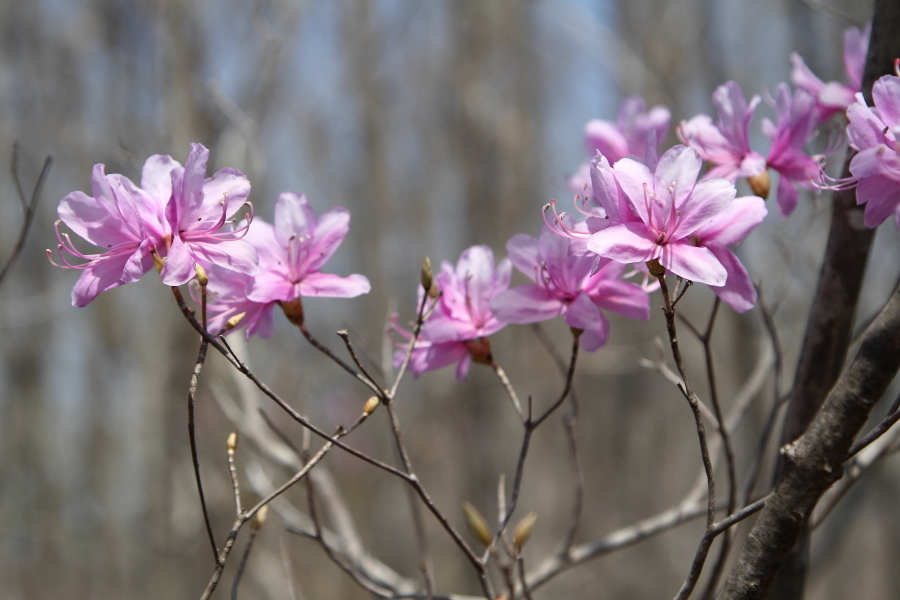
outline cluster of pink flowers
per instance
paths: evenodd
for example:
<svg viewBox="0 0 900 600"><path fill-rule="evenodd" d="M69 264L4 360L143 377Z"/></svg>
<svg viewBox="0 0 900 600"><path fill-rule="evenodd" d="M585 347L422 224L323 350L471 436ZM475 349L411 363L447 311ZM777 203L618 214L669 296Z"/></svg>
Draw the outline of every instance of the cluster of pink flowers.
<svg viewBox="0 0 900 600"><path fill-rule="evenodd" d="M489 337L509 323L533 323L562 316L586 351L595 351L608 341L610 325L604 310L645 321L649 316L648 268L709 285L721 299L739 313L751 309L758 296L749 274L731 248L745 238L768 215L764 200L770 192L769 169L780 175L775 199L782 217L790 215L798 203L798 188L824 188L823 157L805 151L820 125L835 114L846 112L850 145L858 152L851 162L852 179L837 182L839 186L857 185L857 202L866 204L865 225L875 227L892 214L900 226L900 75L882 77L873 88L873 108L859 94L870 29L847 29L843 56L850 84L820 81L796 53L792 55L794 88L780 83L767 98L777 116L775 123L764 118L761 131L772 141L766 156L751 148L750 128L761 97L746 98L738 83L729 80L712 94L718 118L703 114L681 122L676 131L683 144L659 153L670 128L670 111L633 96L624 100L615 122L594 119L585 124L584 143L589 159L569 181L582 221L576 222L550 205L539 240L520 233L507 242L508 257L496 263L491 248L476 245L464 251L456 265L445 260L430 289L419 288L419 304L429 315L408 357L414 375L455 363L462 379L473 361L493 365ZM71 294L75 306L84 306L103 291L137 280L155 265L164 284L177 287L205 272L209 330L216 333L243 326L247 335L271 336L276 303L293 323L303 325L302 296L354 297L370 291L364 275L336 276L320 270L348 233L350 212L336 206L316 218L304 194L284 193L278 198L273 225L253 216L248 179L235 169L223 169L206 178L208 150L193 143L185 167L168 156L153 155L144 165L140 187L121 175L106 175L103 165L95 165L91 182L93 197L75 191L60 201L57 228L59 265L83 271ZM390 329L398 338L397 364L404 362L412 334L393 318ZM104 252L84 255L59 228L60 222ZM532 282L509 289L513 265ZM745 178L755 195L738 198L735 183ZM644 279L644 286L626 280L635 275ZM240 221L234 217L243 206L249 210ZM703 174L703 160L712 165Z"/></svg>
<svg viewBox="0 0 900 600"><path fill-rule="evenodd" d="M349 212L336 207L316 219L304 196L290 193L283 194L277 202L274 226L252 216L252 205L247 201L251 185L243 174L233 169L222 169L206 179L208 149L193 143L185 167L168 156L154 155L144 164L140 188L123 175L106 175L104 164L95 165L91 181L93 197L76 191L61 199L56 227L60 266L83 271L72 292L73 306L85 306L101 292L136 281L156 264L163 284L177 287L195 278L199 266L208 275L210 331L221 332L230 318L246 327L247 334L271 335L273 307L275 303L290 303L302 296L353 297L370 291L368 280L359 274L344 278L320 272L319 268L332 255L349 230ZM68 234L59 231L60 221L85 240L106 251L87 255L76 249ZM233 217L243 205L250 209L239 226ZM85 261L73 265L67 256Z"/></svg>

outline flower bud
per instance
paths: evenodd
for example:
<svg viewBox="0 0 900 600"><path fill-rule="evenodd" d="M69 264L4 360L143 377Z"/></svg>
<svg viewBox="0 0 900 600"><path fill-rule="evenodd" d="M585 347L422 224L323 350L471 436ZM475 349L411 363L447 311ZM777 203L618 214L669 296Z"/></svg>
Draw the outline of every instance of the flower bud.
<svg viewBox="0 0 900 600"><path fill-rule="evenodd" d="M150 253L153 259L154 265L157 270L157 272L161 272L163 267L165 263L165 259L159 256L156 250L154 250Z"/></svg>
<svg viewBox="0 0 900 600"><path fill-rule="evenodd" d="M767 171L763 171L762 173L747 178L747 181L755 195L761 198L765 199L768 197L770 189L770 178Z"/></svg>
<svg viewBox="0 0 900 600"><path fill-rule="evenodd" d="M421 266L420 279L421 284L426 293L430 292L433 285L433 269L429 257L426 256Z"/></svg>
<svg viewBox="0 0 900 600"><path fill-rule="evenodd" d="M238 435L236 430L229 434L227 441L227 448L229 452L233 452L236 448L238 440Z"/></svg>
<svg viewBox="0 0 900 600"><path fill-rule="evenodd" d="M224 328L222 333L224 333L238 327L246 315L246 312L242 312L227 320Z"/></svg>
<svg viewBox="0 0 900 600"><path fill-rule="evenodd" d="M654 260L647 261L646 265L651 276L657 278L661 277L665 275L666 271L665 267L660 264L658 259L652 259Z"/></svg>
<svg viewBox="0 0 900 600"><path fill-rule="evenodd" d="M371 396L364 405L363 412L364 415L370 415L378 407L380 403L380 399L376 396Z"/></svg>
<svg viewBox="0 0 900 600"><path fill-rule="evenodd" d="M486 520L477 509L469 502L465 501L462 506L470 532L474 535L474 537L486 547L490 545L493 540L493 536L489 526Z"/></svg>
<svg viewBox="0 0 900 600"><path fill-rule="evenodd" d="M268 509L268 505L264 505L258 510L256 514L253 522L251 525L252 530L255 531L259 530L264 523L267 517Z"/></svg>
<svg viewBox="0 0 900 600"><path fill-rule="evenodd" d="M278 303L288 320L293 324L299 327L303 325L304 321L304 317L302 305L300 298L298 297L290 301L279 301Z"/></svg>
<svg viewBox="0 0 900 600"><path fill-rule="evenodd" d="M205 288L208 284L208 277L206 272L204 268L199 264L195 264L195 271L199 285Z"/></svg>
<svg viewBox="0 0 900 600"><path fill-rule="evenodd" d="M513 542L517 550L521 550L521 549L527 541L530 536L537 518L537 514L534 512L528 512L519 522L514 529Z"/></svg>

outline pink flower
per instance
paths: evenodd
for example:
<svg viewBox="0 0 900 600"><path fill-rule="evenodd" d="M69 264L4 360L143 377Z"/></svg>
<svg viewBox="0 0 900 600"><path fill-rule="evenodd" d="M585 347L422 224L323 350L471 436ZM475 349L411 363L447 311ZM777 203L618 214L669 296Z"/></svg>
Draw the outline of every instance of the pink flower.
<svg viewBox="0 0 900 600"><path fill-rule="evenodd" d="M885 75L873 84L872 95L875 107L868 107L862 95L857 93L856 101L846 110L849 121L847 132L851 146L860 152L853 157L849 170L857 181L857 204L866 204L864 219L866 227L875 228L893 213L900 229L900 141L900 76Z"/></svg>
<svg viewBox="0 0 900 600"><path fill-rule="evenodd" d="M207 286L208 294L207 306L208 318L207 328L210 333L217 335L223 332L231 319L239 319L238 324L234 326L234 330L244 328L246 339L257 333L261 338L270 338L273 332L273 318L274 302L266 303L253 302L247 298L247 291L251 286L254 277L213 265L205 266L209 282ZM199 292L197 286L191 289L195 303L200 304ZM257 218L251 227L255 227Z"/></svg>
<svg viewBox="0 0 900 600"><path fill-rule="evenodd" d="M351 298L370 292L370 284L365 276L355 274L345 277L323 273L319 269L334 253L348 232L350 215L345 208L335 207L325 212L317 220L304 194L285 192L280 195L276 203L274 226L257 219L252 224L245 239L256 248L259 258L260 272L254 276L247 298L257 303L287 302L303 296Z"/></svg>
<svg viewBox="0 0 900 600"><path fill-rule="evenodd" d="M629 156L645 162L655 164L658 149L665 139L668 132L670 121L670 111L662 105L653 106L648 112L645 102L641 98L632 96L624 99L621 106L615 123L605 120L593 119L584 126L584 145L588 156L592 158L598 151L612 163ZM584 163L568 182L573 193L591 195L590 189L591 183L588 163Z"/></svg>
<svg viewBox="0 0 900 600"><path fill-rule="evenodd" d="M772 140L772 145L766 160L769 166L779 172L780 179L776 195L780 214L785 217L790 215L796 207L798 196L797 185L810 189L818 189L813 183L819 181L820 164L818 159L807 154L803 150L811 138L817 121L816 107L812 97L801 89L792 94L788 85L783 83L776 87L775 107L778 114L777 125L773 125L768 119L764 119L762 125L764 134Z"/></svg>
<svg viewBox="0 0 900 600"><path fill-rule="evenodd" d="M171 159L158 161L149 171L145 168L145 177L149 176L149 181L141 181L154 197L167 199L165 215L170 227L164 265L161 272L162 282L171 286L182 285L194 277L197 262L211 263L227 269L250 275L259 271L256 252L251 245L240 239L248 225L236 231L223 231L222 227L245 203L250 191L250 183L242 173L233 169L221 169L210 178L205 177L209 151L200 144L193 144L184 168Z"/></svg>
<svg viewBox="0 0 900 600"><path fill-rule="evenodd" d="M98 164L93 167L91 182L93 198L76 190L62 199L58 208L59 219L79 236L106 251L98 254L84 254L76 249L68 234L59 232L59 220L56 225L58 252L62 267L83 270L72 292L72 304L82 308L102 292L136 280L153 267L152 251L164 248L163 237L168 228L162 215L164 205L140 190L128 179L120 175L106 175L104 165ZM88 262L76 265L69 262L62 252Z"/></svg>
<svg viewBox="0 0 900 600"><path fill-rule="evenodd" d="M810 70L800 55L795 52L790 55L793 64L792 81L796 87L804 90L814 98L817 114L816 125L824 122L834 114L846 110L854 101L855 93L860 92L871 30L871 23L862 30L851 26L844 33L844 52L843 57L845 69L850 83L844 84L833 81L825 83Z"/></svg>
<svg viewBox="0 0 900 600"><path fill-rule="evenodd" d="M532 280L533 284L516 287L498 295L490 305L498 319L512 323L533 323L564 315L566 323L572 328L583 330L580 340L581 347L588 351L595 351L607 342L610 325L600 309L610 310L631 318L647 320L649 316L649 298L641 286L620 280L626 265L592 256L577 256L569 252L573 239L564 238L545 226L539 240L523 234L514 235L507 243L509 258L515 266Z"/></svg>
<svg viewBox="0 0 900 600"><path fill-rule="evenodd" d="M626 158L607 168L606 177L613 176L606 189L611 197L602 201L608 205L626 203L637 220L621 222L592 234L587 241L587 249L601 256L625 263L645 262L656 259L669 271L686 279L720 287L726 284L727 271L715 254L705 247L693 245L690 236L708 221L729 207L737 194L734 185L723 179L696 180L702 164L698 153L684 146L674 146L662 156L654 173L644 165ZM626 212L620 205L619 213Z"/></svg>
<svg viewBox="0 0 900 600"><path fill-rule="evenodd" d="M749 143L749 127L760 99L758 95L754 96L748 105L744 95L737 83L730 81L716 88L712 99L718 110L718 121L714 123L708 115L702 114L682 122L678 129L680 139L699 154L702 159L717 165L704 176L705 179L722 177L732 183L741 178L749 178L762 174L766 169L766 161L762 156L751 150Z"/></svg>
<svg viewBox="0 0 900 600"><path fill-rule="evenodd" d="M441 293L433 313L423 327L410 360L410 367L416 377L425 371L437 369L457 362L456 377L461 380L465 378L473 358L479 362L491 362L490 347L487 337L503 328L507 324L497 319L491 309L491 302L495 296L508 288L511 274L511 262L504 258L496 266L490 247L478 245L464 251L455 268L449 261L443 261L440 273L435 276L435 284ZM408 341L412 335L397 324L395 316L392 320L392 330ZM395 352L394 363L399 367L405 356L406 344L400 344L404 348ZM417 306L421 305L425 291L420 287Z"/></svg>
<svg viewBox="0 0 900 600"><path fill-rule="evenodd" d="M755 305L757 298L757 292L746 270L735 254L726 246L738 243L748 235L750 231L760 224L767 214L764 200L755 196L738 197L724 210L699 227L689 238L694 246L707 248L725 268L728 276L723 286L711 286L717 295L737 312L744 313Z"/></svg>

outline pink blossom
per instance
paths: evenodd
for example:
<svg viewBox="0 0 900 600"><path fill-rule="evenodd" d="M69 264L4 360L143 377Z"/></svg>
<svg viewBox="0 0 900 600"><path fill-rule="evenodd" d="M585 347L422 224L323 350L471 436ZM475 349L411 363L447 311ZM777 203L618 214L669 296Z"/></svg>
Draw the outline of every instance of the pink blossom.
<svg viewBox="0 0 900 600"><path fill-rule="evenodd" d="M662 105L653 106L648 112L646 104L641 98L632 96L624 99L621 106L615 123L606 120L594 119L587 122L584 128L584 145L588 156L592 158L599 152L612 163L629 156L647 162L655 164L658 149L667 136L670 122L670 111ZM591 183L588 162L579 167L578 172L569 179L569 186L573 193L591 195L590 189Z"/></svg>
<svg viewBox="0 0 900 600"><path fill-rule="evenodd" d="M747 196L734 199L728 207L699 227L689 238L694 246L707 248L725 268L728 276L723 286L711 286L720 299L740 313L744 313L755 305L757 298L757 292L746 270L735 254L727 247L741 241L764 219L767 213L764 200L755 196Z"/></svg>
<svg viewBox="0 0 900 600"><path fill-rule="evenodd" d="M431 316L424 325L410 359L410 366L415 377L428 370L433 370L458 362L456 373L457 379L464 380L473 359L479 362L491 362L490 345L487 338L504 327L506 323L497 319L491 309L491 302L495 296L508 288L511 274L511 262L504 257L496 266L490 247L479 245L464 250L455 268L449 261L443 261L440 273L433 279L441 294ZM408 342L412 335L402 328L394 317L391 329ZM397 351L394 358L395 365L400 366L405 356L407 344L400 344L404 348ZM421 305L425 292L420 286L417 306Z"/></svg>
<svg viewBox="0 0 900 600"><path fill-rule="evenodd" d="M254 277L213 265L204 266L208 276L208 294L207 305L208 319L207 328L210 333L217 335L225 331L228 321L232 319L238 320L233 330L244 328L246 339L257 333L261 338L270 338L273 332L273 320L274 302L266 303L253 302L247 298L247 291L251 286ZM196 286L191 290L195 303L200 304L199 291ZM251 228L255 226L257 218Z"/></svg>
<svg viewBox="0 0 900 600"><path fill-rule="evenodd" d="M857 180L857 204L866 204L864 219L866 227L875 228L893 213L898 228L900 228L900 141L900 77L886 74L873 84L872 95L875 107L868 107L861 93L856 95L856 101L846 110L849 121L847 132L851 147L859 151L851 160L850 171Z"/></svg>
<svg viewBox="0 0 900 600"><path fill-rule="evenodd" d="M626 265L593 256L576 256L569 251L574 240L559 235L546 226L537 240L525 234L516 234L507 243L509 258L516 267L532 280L533 284L516 287L498 295L490 305L498 319L512 323L533 323L564 315L566 323L571 327L583 331L580 338L581 347L588 351L595 351L607 342L610 324L600 309L610 310L631 318L647 320L649 316L649 297L639 285L620 280Z"/></svg>
<svg viewBox="0 0 900 600"><path fill-rule="evenodd" d="M59 220L56 225L59 257L63 267L83 270L72 292L72 304L82 308L102 292L136 280L153 267L152 251L164 248L163 238L168 228L162 215L164 204L144 193L125 177L117 174L105 175L105 165L97 164L93 169L91 184L93 198L78 191L69 194L61 200L58 209L59 217L73 232L94 245L106 249L100 254L85 254L77 250L68 235L59 231ZM89 261L81 264L73 264L64 256L63 252L76 258Z"/></svg>
<svg viewBox="0 0 900 600"><path fill-rule="evenodd" d="M772 140L772 145L766 160L769 167L779 172L780 178L776 196L780 214L785 217L790 215L796 207L798 196L796 185L809 189L818 189L813 183L819 181L820 163L817 157L813 157L804 152L804 148L811 138L817 121L816 107L812 97L800 88L792 94L788 85L783 83L776 87L775 107L778 115L777 125L773 125L768 119L764 119L762 125L764 134Z"/></svg>
<svg viewBox="0 0 900 600"><path fill-rule="evenodd" d="M712 97L718 112L718 120L714 123L708 115L702 114L682 122L678 129L680 139L699 154L701 158L716 165L703 178L723 178L733 183L742 178L749 178L762 174L766 169L766 161L761 155L751 150L749 143L749 127L760 98L756 94L748 104L739 85L730 80L717 88Z"/></svg>
<svg viewBox="0 0 900 600"><path fill-rule="evenodd" d="M696 182L702 163L697 152L684 146L674 146L661 157L654 173L644 165L630 159L623 159L601 174L612 177L607 188L611 197L603 201L608 205L619 204L620 218L629 211L637 219L620 221L591 235L587 241L587 249L601 256L623 263L646 262L657 258L668 271L689 280L720 287L726 284L727 270L709 248L692 244L691 236L708 221L728 208L736 196L734 184L719 178ZM627 202L628 211L621 205Z"/></svg>
<svg viewBox="0 0 900 600"><path fill-rule="evenodd" d="M280 195L276 204L274 226L263 221L250 227L246 238L256 249L259 256L260 272L253 279L247 298L255 302L266 303L293 300L302 296L351 298L370 292L370 283L364 275L355 274L345 277L321 272L320 268L335 252L349 230L350 212L341 207L334 207L316 218L304 194L285 192Z"/></svg>
<svg viewBox="0 0 900 600"><path fill-rule="evenodd" d="M158 199L168 196L165 213L170 229L161 276L163 283L172 286L182 285L194 277L197 262L213 263L227 269L250 275L259 271L256 252L250 244L240 239L247 228L247 224L235 232L221 229L245 203L250 191L250 183L244 175L236 170L227 168L219 170L210 178L205 178L209 151L200 144L192 144L185 168L170 159L168 163L160 162L148 172L145 167L145 176L149 176L149 181L142 181Z"/></svg>
<svg viewBox="0 0 900 600"><path fill-rule="evenodd" d="M871 30L871 23L862 30L855 27L850 27L844 31L844 48L843 59L849 85L834 81L825 83L810 70L800 55L795 52L790 55L793 64L792 81L796 87L804 90L814 98L817 114L816 125L824 122L834 114L846 110L854 101L855 93L860 92Z"/></svg>

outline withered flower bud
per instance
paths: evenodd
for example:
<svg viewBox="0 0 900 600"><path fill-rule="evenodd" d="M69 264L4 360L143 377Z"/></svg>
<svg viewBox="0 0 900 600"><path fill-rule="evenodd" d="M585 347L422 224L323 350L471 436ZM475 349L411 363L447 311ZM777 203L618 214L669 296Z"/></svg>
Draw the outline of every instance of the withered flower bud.
<svg viewBox="0 0 900 600"><path fill-rule="evenodd" d="M765 199L768 197L770 189L770 178L767 171L764 171L757 175L747 178L747 181L755 195L761 198Z"/></svg>

